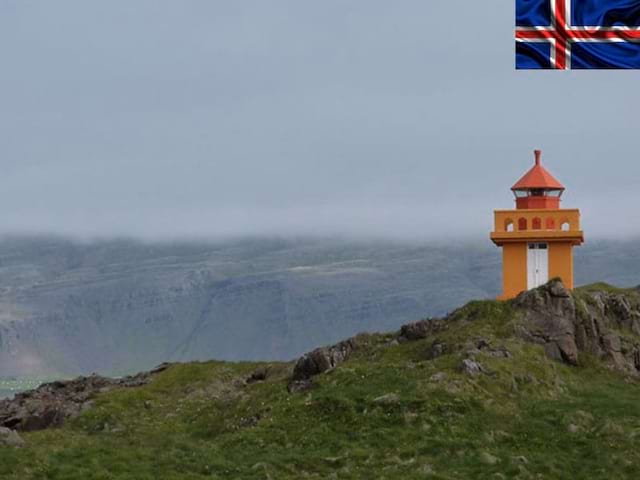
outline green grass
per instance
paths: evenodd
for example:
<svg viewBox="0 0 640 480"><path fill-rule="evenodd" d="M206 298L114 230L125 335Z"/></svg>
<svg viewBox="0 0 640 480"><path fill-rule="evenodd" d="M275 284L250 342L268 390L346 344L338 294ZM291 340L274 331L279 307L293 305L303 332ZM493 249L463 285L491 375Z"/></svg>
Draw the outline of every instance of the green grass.
<svg viewBox="0 0 640 480"><path fill-rule="evenodd" d="M30 479L263 479L338 478L342 479L581 478L587 479L636 478L640 476L640 384L610 371L594 358L574 368L547 360L540 347L520 342L513 335L514 314L508 302L473 302L454 313L453 327L432 338L390 346L391 335L366 335L359 338L360 349L349 361L316 379L317 387L307 393L289 394L285 388L292 365L273 363L267 381L246 385L243 381L260 364L212 362L175 365L158 375L149 386L99 395L94 408L60 429L24 434L28 446L22 449L0 448L0 479ZM494 358L484 353L476 356L489 373L473 379L458 372L458 366L465 353L465 342L482 337L495 346L506 346L512 358ZM448 344L450 353L429 361L427 351L434 341ZM430 380L437 371L446 373L443 381ZM375 399L388 394L395 394L386 402Z"/></svg>
<svg viewBox="0 0 640 480"><path fill-rule="evenodd" d="M575 289L575 291L580 292L594 292L598 291L603 292L617 294L623 294L636 293L638 289L628 288L622 288L611 285L605 282L598 282L582 286Z"/></svg>

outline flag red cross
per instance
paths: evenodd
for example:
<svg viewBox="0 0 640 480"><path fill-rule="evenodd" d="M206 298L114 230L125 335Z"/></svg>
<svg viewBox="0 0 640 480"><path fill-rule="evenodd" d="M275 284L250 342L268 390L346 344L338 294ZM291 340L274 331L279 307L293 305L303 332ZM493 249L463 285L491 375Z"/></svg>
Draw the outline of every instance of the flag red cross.
<svg viewBox="0 0 640 480"><path fill-rule="evenodd" d="M551 64L553 69L571 69L571 45L576 42L640 42L640 28L621 26L608 27L588 26L581 26L577 27L571 25L571 8L572 0L551 0L551 26L516 27L515 37L517 42L549 42L551 46Z"/></svg>

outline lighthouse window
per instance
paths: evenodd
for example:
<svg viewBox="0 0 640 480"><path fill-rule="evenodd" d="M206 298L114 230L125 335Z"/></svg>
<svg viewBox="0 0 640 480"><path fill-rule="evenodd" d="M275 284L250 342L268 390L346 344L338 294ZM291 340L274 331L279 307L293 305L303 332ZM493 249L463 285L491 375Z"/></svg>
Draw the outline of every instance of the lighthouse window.
<svg viewBox="0 0 640 480"><path fill-rule="evenodd" d="M518 221L518 230L524 231L522 230L527 230L527 220L524 218L520 218Z"/></svg>
<svg viewBox="0 0 640 480"><path fill-rule="evenodd" d="M513 220L509 219L506 219L505 222L505 231L508 232L513 232L514 230L514 225Z"/></svg>
<svg viewBox="0 0 640 480"><path fill-rule="evenodd" d="M549 248L548 247L547 243L529 243L528 246L528 248L532 250L535 249L541 249L545 250Z"/></svg>

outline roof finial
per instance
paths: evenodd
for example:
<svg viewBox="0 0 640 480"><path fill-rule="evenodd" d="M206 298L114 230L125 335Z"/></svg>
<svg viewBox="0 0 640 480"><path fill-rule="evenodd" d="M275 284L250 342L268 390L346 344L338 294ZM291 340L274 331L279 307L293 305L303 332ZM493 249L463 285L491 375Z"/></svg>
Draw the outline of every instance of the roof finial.
<svg viewBox="0 0 640 480"><path fill-rule="evenodd" d="M534 149L535 159L535 163L538 167L540 165L541 161L541 150L536 149L535 151Z"/></svg>

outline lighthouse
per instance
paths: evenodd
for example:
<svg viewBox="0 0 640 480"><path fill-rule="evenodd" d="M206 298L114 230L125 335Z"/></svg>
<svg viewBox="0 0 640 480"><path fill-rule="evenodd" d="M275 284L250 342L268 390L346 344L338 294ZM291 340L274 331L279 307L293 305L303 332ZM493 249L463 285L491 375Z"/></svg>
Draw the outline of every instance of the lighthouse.
<svg viewBox="0 0 640 480"><path fill-rule="evenodd" d="M585 239L580 227L580 213L578 209L561 209L560 204L565 187L542 166L540 150L535 150L535 164L511 189L515 197L515 210L495 210L494 215L494 230L490 236L491 240L502 249L502 260L503 292L499 299L508 299L517 296L520 292L535 288L546 283L549 279L559 277L568 289L573 289L573 247L581 245Z"/></svg>

